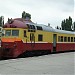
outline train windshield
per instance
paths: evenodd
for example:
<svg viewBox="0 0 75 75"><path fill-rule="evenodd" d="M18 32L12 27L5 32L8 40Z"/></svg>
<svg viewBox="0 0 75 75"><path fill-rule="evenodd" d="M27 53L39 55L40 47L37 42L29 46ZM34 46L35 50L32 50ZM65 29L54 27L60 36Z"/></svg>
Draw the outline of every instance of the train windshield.
<svg viewBox="0 0 75 75"><path fill-rule="evenodd" d="M11 36L11 30L6 30L5 32L5 36Z"/></svg>
<svg viewBox="0 0 75 75"><path fill-rule="evenodd" d="M5 30L5 36L19 36L19 30Z"/></svg>
<svg viewBox="0 0 75 75"><path fill-rule="evenodd" d="M19 30L12 30L12 36L19 36Z"/></svg>

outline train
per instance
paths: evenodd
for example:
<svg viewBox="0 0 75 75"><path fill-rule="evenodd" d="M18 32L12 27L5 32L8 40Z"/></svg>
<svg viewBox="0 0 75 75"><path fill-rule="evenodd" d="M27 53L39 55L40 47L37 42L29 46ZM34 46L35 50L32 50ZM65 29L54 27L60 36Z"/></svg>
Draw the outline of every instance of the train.
<svg viewBox="0 0 75 75"><path fill-rule="evenodd" d="M30 51L30 54L37 55L48 53L66 52L67 51L75 51L75 32L68 31L55 29L47 25L39 24L33 22L29 19L17 18L13 19L11 19L6 23L5 24L3 27L2 37L1 40L1 44L0 57L3 58L16 58L20 56L24 56L26 53L28 56Z"/></svg>

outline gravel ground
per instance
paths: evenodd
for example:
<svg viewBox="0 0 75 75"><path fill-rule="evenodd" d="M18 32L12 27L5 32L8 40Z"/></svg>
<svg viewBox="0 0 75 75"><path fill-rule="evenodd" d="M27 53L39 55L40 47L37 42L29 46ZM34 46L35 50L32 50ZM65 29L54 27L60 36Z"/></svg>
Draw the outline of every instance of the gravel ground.
<svg viewBox="0 0 75 75"><path fill-rule="evenodd" d="M68 53L53 54L41 56L35 57L21 58L15 59L5 60L1 60L0 63L0 75L75 75L75 71L74 73L75 67L75 59L74 55L75 57L75 52L68 52L70 53L66 52Z"/></svg>

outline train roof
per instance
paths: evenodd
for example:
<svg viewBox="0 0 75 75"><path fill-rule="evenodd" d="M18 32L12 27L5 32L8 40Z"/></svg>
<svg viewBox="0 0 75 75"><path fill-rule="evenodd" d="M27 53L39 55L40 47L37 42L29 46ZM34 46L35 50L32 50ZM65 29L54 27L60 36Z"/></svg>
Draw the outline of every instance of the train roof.
<svg viewBox="0 0 75 75"><path fill-rule="evenodd" d="M42 27L43 32L44 31L53 32L66 34L75 34L75 32L71 31L61 30L52 28L52 27L47 25L34 23L25 23L29 25L34 25L36 28L37 31L37 26Z"/></svg>
<svg viewBox="0 0 75 75"><path fill-rule="evenodd" d="M28 28L27 24L28 25L34 25L36 29L37 30L38 30L37 27L41 27L43 31L54 32L58 33L71 34L75 34L75 32L62 30L52 28L51 26L46 25L42 24L38 24L33 22L29 19L16 18L14 19L13 20L12 18L11 23L9 23L7 22L4 26L4 28L13 28L11 27L16 28Z"/></svg>
<svg viewBox="0 0 75 75"><path fill-rule="evenodd" d="M75 32L71 31L61 30L52 28L51 26L40 24L35 25L37 26L41 26L44 32L45 31L54 32L58 33L69 34L75 34Z"/></svg>
<svg viewBox="0 0 75 75"><path fill-rule="evenodd" d="M26 24L27 23L34 23L29 19L17 18L13 19L9 19L11 20L6 23L5 24L3 27L4 28L26 28L24 29L28 28Z"/></svg>

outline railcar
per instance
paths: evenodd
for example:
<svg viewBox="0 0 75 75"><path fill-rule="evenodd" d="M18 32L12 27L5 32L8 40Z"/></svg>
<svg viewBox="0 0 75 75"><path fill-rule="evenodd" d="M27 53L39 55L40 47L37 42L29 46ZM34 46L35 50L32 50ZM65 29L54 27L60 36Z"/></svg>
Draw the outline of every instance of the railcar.
<svg viewBox="0 0 75 75"><path fill-rule="evenodd" d="M1 39L1 47L3 48L2 51L2 57L13 58L14 58L18 57L22 55L24 56L26 52L31 52L33 55L33 53L38 54L51 52L50 53L56 52L71 51L75 51L75 32L73 32L61 30L54 29L49 26L40 24L33 23L32 21L27 19L28 20L25 20L21 18L17 18L12 20L11 21L11 22L6 23L4 26L3 31L4 29L4 34Z"/></svg>

